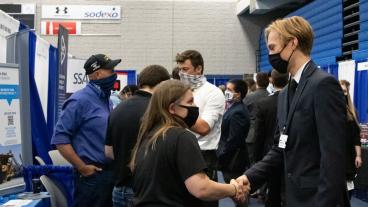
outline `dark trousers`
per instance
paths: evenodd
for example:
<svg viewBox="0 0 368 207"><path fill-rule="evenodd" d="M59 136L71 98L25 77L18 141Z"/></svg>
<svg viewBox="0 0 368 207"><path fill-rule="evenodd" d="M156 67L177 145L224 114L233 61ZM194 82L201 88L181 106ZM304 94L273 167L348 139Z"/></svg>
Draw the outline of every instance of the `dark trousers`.
<svg viewBox="0 0 368 207"><path fill-rule="evenodd" d="M217 174L217 161L216 150L202 150L201 152L204 159L207 165L206 175L212 180L217 182L218 181ZM217 207L219 206L219 202L217 201L205 201L207 202L203 202L205 207Z"/></svg>
<svg viewBox="0 0 368 207"><path fill-rule="evenodd" d="M277 175L271 176L267 182L268 192L268 194L266 200L266 207L282 207L281 190L281 173L279 174L275 172Z"/></svg>
<svg viewBox="0 0 368 207"><path fill-rule="evenodd" d="M104 170L87 177L83 177L78 173L76 173L75 178L75 189L73 201L73 207L107 207L112 206L112 193L114 185L113 172Z"/></svg>
<svg viewBox="0 0 368 207"><path fill-rule="evenodd" d="M245 172L226 172L222 171L224 179L224 180L226 183L230 183L231 179L235 179L241 176ZM237 204L236 207L246 207L248 206L248 202L246 201L245 203L241 204Z"/></svg>
<svg viewBox="0 0 368 207"><path fill-rule="evenodd" d="M255 149L256 151L254 143L246 143L247 147L248 154L249 158L250 166L253 166L256 162L255 153Z"/></svg>

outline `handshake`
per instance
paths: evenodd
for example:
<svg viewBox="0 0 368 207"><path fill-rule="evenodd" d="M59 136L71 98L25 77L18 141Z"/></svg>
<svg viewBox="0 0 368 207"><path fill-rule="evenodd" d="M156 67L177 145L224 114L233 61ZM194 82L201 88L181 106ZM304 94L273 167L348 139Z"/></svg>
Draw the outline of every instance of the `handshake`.
<svg viewBox="0 0 368 207"><path fill-rule="evenodd" d="M246 200L250 191L250 184L247 177L244 175L241 176L236 179L237 180L233 179L229 182L235 187L236 191L235 195L232 198L232 200L236 203L244 203Z"/></svg>

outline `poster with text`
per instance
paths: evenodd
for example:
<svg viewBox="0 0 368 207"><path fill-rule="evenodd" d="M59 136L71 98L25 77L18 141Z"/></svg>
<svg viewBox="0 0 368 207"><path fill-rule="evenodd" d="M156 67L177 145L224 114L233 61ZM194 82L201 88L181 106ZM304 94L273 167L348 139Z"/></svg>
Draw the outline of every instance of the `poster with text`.
<svg viewBox="0 0 368 207"><path fill-rule="evenodd" d="M0 184L6 182L11 181L12 178L21 176L21 154L22 150L21 143L21 135L20 112L19 78L19 70L15 68L9 68L0 66L0 166L2 170L0 172Z"/></svg>

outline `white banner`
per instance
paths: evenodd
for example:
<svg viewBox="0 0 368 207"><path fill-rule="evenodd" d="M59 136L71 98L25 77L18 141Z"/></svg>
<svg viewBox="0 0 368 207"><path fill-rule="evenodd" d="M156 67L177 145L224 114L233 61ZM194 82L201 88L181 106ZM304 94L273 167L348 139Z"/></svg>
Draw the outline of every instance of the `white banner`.
<svg viewBox="0 0 368 207"><path fill-rule="evenodd" d="M7 14L1 10L0 11L0 36L6 36L15 33L19 31L19 28L20 22Z"/></svg>
<svg viewBox="0 0 368 207"><path fill-rule="evenodd" d="M360 62L362 63L358 63L357 71L358 70L359 71L368 70L368 62Z"/></svg>
<svg viewBox="0 0 368 207"><path fill-rule="evenodd" d="M121 7L117 5L105 6L107 5L42 5L42 18L45 19L101 19L103 20L114 19L116 20L121 19Z"/></svg>
<svg viewBox="0 0 368 207"><path fill-rule="evenodd" d="M355 60L349 60L351 61L347 61L339 62L338 65L338 79L341 80L346 80L350 82L350 88L349 92L351 96L352 101L354 100L354 96L355 70Z"/></svg>
<svg viewBox="0 0 368 207"><path fill-rule="evenodd" d="M86 75L85 76L84 64L86 60L78 59L74 59L68 58L67 76L66 80L67 79L66 83L67 85L66 89L66 93L73 93L81 89L85 86L88 81L88 79Z"/></svg>
<svg viewBox="0 0 368 207"><path fill-rule="evenodd" d="M45 118L47 121L48 95L49 67L49 53L50 43L49 43L45 40L37 36L36 42L35 55L35 72L34 76L37 87L38 92L42 106L43 111Z"/></svg>
<svg viewBox="0 0 368 207"><path fill-rule="evenodd" d="M20 23L18 20L16 20L1 10L0 11L0 63L6 63L6 54L7 46L6 48L7 42L5 37L11 34L15 33L19 31L19 27Z"/></svg>
<svg viewBox="0 0 368 207"><path fill-rule="evenodd" d="M19 70L0 67L0 146L5 146L12 145L21 144L20 114L19 88Z"/></svg>

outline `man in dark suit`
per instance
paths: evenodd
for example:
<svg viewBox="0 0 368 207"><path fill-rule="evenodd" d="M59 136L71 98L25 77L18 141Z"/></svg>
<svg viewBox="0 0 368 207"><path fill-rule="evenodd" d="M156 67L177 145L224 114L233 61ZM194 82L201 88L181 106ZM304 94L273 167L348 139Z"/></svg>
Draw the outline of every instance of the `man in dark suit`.
<svg viewBox="0 0 368 207"><path fill-rule="evenodd" d="M254 146L255 150L255 162L262 160L263 156L267 154L272 147L274 143L274 134L276 127L277 123L276 119L277 113L277 104L279 92L287 85L288 81L288 73L282 74L274 70L272 70L271 75L271 82L275 91L275 92L267 97L260 99L255 105L256 116L255 125L255 142ZM266 198L266 207L281 207L281 191L280 193L281 183L280 181L281 177L281 167L277 170L275 170L272 176L268 178L267 182L268 194ZM266 191L266 188L261 188L265 191ZM267 193L263 192L265 194Z"/></svg>
<svg viewBox="0 0 368 207"><path fill-rule="evenodd" d="M265 32L271 65L280 72L289 72L292 79L287 87L281 91L279 95L277 119L278 119L276 144L264 158L250 169L241 177L237 179L239 183L249 183L251 187L255 189L266 181L278 167L284 164L284 174L286 206L295 207L324 207L349 206L346 198L345 169L346 107L344 102L343 93L339 84L332 76L318 69L310 58L313 41L313 32L311 26L304 18L295 16L280 20L276 20L268 26Z"/></svg>
<svg viewBox="0 0 368 207"><path fill-rule="evenodd" d="M256 102L255 107L255 129L254 133L255 141L255 162L262 160L263 156L267 154L272 147L274 143L274 133L276 128L277 108L278 96L281 90L287 85L288 81L288 74L282 74L273 69L271 73L272 81L273 86L275 90L273 93L266 97L262 98Z"/></svg>
<svg viewBox="0 0 368 207"><path fill-rule="evenodd" d="M247 84L242 79L233 79L228 82L225 90L226 110L222 120L221 131L221 135L218 148L216 152L218 159L218 169L222 171L225 182L229 183L231 179L234 179L243 174L244 170L249 167L249 162L245 139L248 133L250 122L248 110L242 101L247 93ZM244 204L236 206L241 207L247 206Z"/></svg>
<svg viewBox="0 0 368 207"><path fill-rule="evenodd" d="M255 139L254 135L255 115L255 103L261 99L268 96L267 87L269 83L268 74L266 73L261 72L256 74L256 84L257 90L247 95L243 100L244 104L247 106L250 116L250 127L249 132L246 138L246 142L248 151L249 159L251 164L254 164L255 161L254 156L255 152L254 145Z"/></svg>

